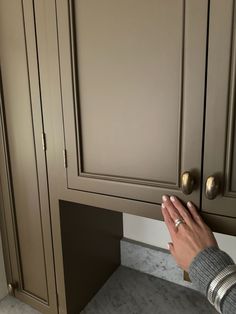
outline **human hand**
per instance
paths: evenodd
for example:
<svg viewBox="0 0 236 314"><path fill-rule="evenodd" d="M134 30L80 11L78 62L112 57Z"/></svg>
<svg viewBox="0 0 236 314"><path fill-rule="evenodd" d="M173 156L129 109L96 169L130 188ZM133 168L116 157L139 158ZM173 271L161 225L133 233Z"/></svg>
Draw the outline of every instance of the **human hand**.
<svg viewBox="0 0 236 314"><path fill-rule="evenodd" d="M196 207L190 202L187 203L188 211L183 205L177 197L164 195L162 198L163 201L162 206L162 212L163 216L171 237L173 243L169 243L169 249L172 255L175 259L177 263L183 270L188 271L190 265L194 258L199 252L208 247L216 247L218 246L215 238L211 230L204 222L198 213ZM176 229L175 224L176 219L182 219L185 223L180 223Z"/></svg>

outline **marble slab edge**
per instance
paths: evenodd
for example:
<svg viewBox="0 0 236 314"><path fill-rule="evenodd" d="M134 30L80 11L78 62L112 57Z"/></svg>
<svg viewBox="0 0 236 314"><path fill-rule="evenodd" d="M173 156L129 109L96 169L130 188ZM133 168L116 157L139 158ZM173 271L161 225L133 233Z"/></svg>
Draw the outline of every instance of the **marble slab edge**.
<svg viewBox="0 0 236 314"><path fill-rule="evenodd" d="M120 243L121 249L121 265L128 267L147 274L178 284L182 286L190 288L196 290L196 289L192 283L184 280L183 276L183 272L179 266L178 266L168 250L161 248L156 247L129 239L123 238Z"/></svg>

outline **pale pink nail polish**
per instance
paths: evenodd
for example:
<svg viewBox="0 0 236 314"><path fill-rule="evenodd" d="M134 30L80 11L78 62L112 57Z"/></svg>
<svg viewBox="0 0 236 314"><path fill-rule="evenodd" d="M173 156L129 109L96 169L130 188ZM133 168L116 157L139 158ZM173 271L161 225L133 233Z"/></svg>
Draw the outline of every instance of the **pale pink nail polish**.
<svg viewBox="0 0 236 314"><path fill-rule="evenodd" d="M168 199L169 198L165 195L163 195L162 198L163 201L167 201Z"/></svg>
<svg viewBox="0 0 236 314"><path fill-rule="evenodd" d="M174 202L176 201L176 198L173 196L171 196L170 199L173 203Z"/></svg>

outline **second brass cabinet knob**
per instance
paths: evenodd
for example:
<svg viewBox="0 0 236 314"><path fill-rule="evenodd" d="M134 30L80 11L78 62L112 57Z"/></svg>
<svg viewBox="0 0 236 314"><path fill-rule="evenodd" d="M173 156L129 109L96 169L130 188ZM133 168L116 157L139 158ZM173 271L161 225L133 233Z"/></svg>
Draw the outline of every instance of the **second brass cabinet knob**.
<svg viewBox="0 0 236 314"><path fill-rule="evenodd" d="M187 195L192 193L193 189L194 189L194 185L195 183L193 178L190 172L185 172L182 174L181 183L181 188L183 193Z"/></svg>
<svg viewBox="0 0 236 314"><path fill-rule="evenodd" d="M220 181L217 177L213 176L209 176L206 182L205 191L206 196L209 200L213 200L219 194L220 190Z"/></svg>

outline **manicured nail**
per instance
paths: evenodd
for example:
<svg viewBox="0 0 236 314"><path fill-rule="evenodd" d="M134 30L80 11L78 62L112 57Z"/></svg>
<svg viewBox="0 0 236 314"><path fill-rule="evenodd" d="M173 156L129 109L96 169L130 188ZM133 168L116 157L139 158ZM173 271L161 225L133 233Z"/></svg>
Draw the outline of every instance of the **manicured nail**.
<svg viewBox="0 0 236 314"><path fill-rule="evenodd" d="M168 199L169 198L165 195L163 195L162 198L163 201L167 201Z"/></svg>
<svg viewBox="0 0 236 314"><path fill-rule="evenodd" d="M171 244L167 243L167 249L170 250L170 245Z"/></svg>
<svg viewBox="0 0 236 314"><path fill-rule="evenodd" d="M165 206L162 202L161 206L164 210Z"/></svg>
<svg viewBox="0 0 236 314"><path fill-rule="evenodd" d="M176 198L173 196L171 196L170 199L173 203L174 202L176 201Z"/></svg>
<svg viewBox="0 0 236 314"><path fill-rule="evenodd" d="M192 207L193 206L191 202L189 201L188 200L187 205L188 207Z"/></svg>

